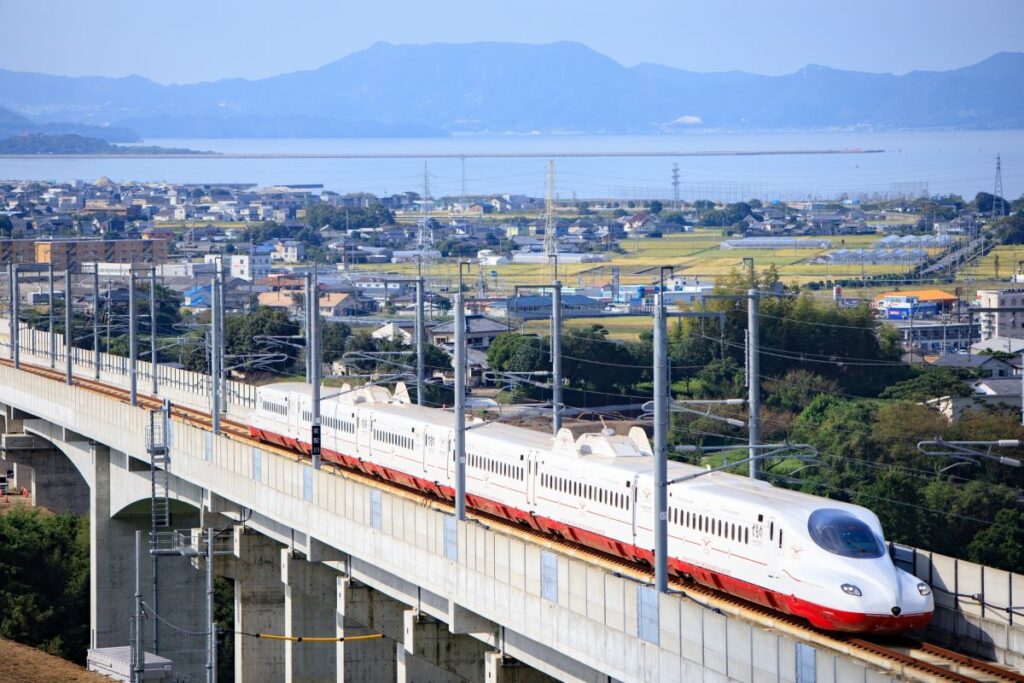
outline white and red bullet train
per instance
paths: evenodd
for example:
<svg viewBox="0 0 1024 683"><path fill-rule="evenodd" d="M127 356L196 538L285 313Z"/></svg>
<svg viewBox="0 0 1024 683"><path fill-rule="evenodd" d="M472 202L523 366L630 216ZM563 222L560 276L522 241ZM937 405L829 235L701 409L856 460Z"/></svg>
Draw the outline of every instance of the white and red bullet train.
<svg viewBox="0 0 1024 683"><path fill-rule="evenodd" d="M922 629L931 618L934 603L929 585L895 567L886 551L878 518L865 508L775 487L768 483L725 473L714 473L669 488L669 572L782 612L805 618L817 627L837 631L889 633ZM471 428L466 435L467 506L625 558L651 563L653 552L653 467L651 447L643 430L634 427L628 435L584 434L576 438L565 428L554 438L541 432L492 422ZM451 412L410 404L407 390L401 384L394 393L379 387L324 389L321 408L323 458L449 500L454 496L454 436ZM260 387L250 427L252 437L309 454L311 429L310 386L297 382ZM670 479L699 471L693 465L669 463Z"/></svg>

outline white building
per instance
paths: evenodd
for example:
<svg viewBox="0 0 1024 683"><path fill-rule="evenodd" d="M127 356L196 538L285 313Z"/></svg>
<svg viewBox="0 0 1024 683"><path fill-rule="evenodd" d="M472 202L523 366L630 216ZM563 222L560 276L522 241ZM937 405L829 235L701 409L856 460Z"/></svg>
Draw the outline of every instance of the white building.
<svg viewBox="0 0 1024 683"><path fill-rule="evenodd" d="M269 254L254 254L208 255L204 257L206 263L214 264L223 259L225 274L233 278L238 278L249 281L255 281L265 278L270 274L271 266L271 258Z"/></svg>
<svg viewBox="0 0 1024 683"><path fill-rule="evenodd" d="M129 263L113 262L83 262L81 265L82 272L91 274L96 269L100 278L127 278L130 274L133 268L133 264ZM137 274L145 271L140 268L136 268Z"/></svg>
<svg viewBox="0 0 1024 683"><path fill-rule="evenodd" d="M999 290L978 290L977 297L979 307L991 309L1010 309L1017 308L1022 310L1012 310L988 312L982 312L978 314L981 327L981 337L983 341L995 337L1012 338L1019 339L1024 338L1024 288L1011 288Z"/></svg>
<svg viewBox="0 0 1024 683"><path fill-rule="evenodd" d="M158 275L162 277L188 277L195 278L201 276L213 276L216 272L216 267L215 263L209 261L200 263L185 261L187 262L168 263L157 266Z"/></svg>
<svg viewBox="0 0 1024 683"><path fill-rule="evenodd" d="M288 263L296 263L301 262L304 258L304 244L296 240L280 240L275 245L274 259Z"/></svg>

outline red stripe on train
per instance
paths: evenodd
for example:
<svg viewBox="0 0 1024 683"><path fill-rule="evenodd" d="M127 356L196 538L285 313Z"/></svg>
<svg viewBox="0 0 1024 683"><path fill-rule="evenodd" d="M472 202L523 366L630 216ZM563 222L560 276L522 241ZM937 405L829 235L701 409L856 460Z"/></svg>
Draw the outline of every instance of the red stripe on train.
<svg viewBox="0 0 1024 683"><path fill-rule="evenodd" d="M869 633L898 633L923 629L930 621L932 613L910 614L895 616L884 614L878 615L843 611L825 607L794 596L781 593L736 578L670 557L668 571L678 577L689 576L699 584L728 593L771 609L807 619L813 626L834 631ZM514 507L472 494L467 494L467 506L624 559L653 565L653 552L606 536L575 527L550 518L534 515ZM453 489L403 472L383 467L355 457L324 449L322 455L325 460L451 501L455 498ZM250 435L259 440L309 454L309 444L250 426Z"/></svg>

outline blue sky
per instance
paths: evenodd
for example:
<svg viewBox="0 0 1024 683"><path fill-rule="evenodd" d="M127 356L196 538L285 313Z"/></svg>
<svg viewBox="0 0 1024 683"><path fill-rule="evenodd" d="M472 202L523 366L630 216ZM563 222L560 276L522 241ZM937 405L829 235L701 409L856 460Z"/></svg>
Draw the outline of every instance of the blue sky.
<svg viewBox="0 0 1024 683"><path fill-rule="evenodd" d="M379 41L398 43L465 42L488 40L539 43L566 40L581 42L626 65L653 62L698 71L743 70L766 74L789 73L811 62L846 69L901 73L916 69L948 69L974 63L998 51L1024 51L1024 3L1020 0L628 0L436 0L418 3L407 0L315 1L156 0L0 0L0 21L4 37L0 52L0 68L70 75L141 75L165 83L183 83L229 77L255 78L316 67Z"/></svg>

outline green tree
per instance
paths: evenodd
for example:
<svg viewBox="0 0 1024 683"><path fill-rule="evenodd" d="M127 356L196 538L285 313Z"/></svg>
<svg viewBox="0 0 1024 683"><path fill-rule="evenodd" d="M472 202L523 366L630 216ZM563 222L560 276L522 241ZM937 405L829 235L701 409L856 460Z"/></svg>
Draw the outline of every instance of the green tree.
<svg viewBox="0 0 1024 683"><path fill-rule="evenodd" d="M84 662L89 640L89 560L88 518L71 515L46 515L36 510L13 510L0 516L0 605L0 635L74 661Z"/></svg>
<svg viewBox="0 0 1024 683"><path fill-rule="evenodd" d="M661 213L663 209L663 203L657 200L654 200L649 203L649 211L653 214L657 215Z"/></svg>
<svg viewBox="0 0 1024 683"><path fill-rule="evenodd" d="M1006 508L996 513L994 523L976 534L967 547L967 558L973 562L1017 572L1024 566L1024 542L1020 531L1024 528L1024 511Z"/></svg>
<svg viewBox="0 0 1024 683"><path fill-rule="evenodd" d="M913 401L923 401L944 396L968 396L971 392L965 381L965 374L948 368L936 368L929 367L915 370L915 376L892 384L884 389L879 394L880 398L899 399Z"/></svg>
<svg viewBox="0 0 1024 683"><path fill-rule="evenodd" d="M800 368L796 368L787 371L780 379L769 383L769 390L763 404L792 412L798 412L806 408L815 397L822 394L835 394L838 390L837 383L818 374Z"/></svg>
<svg viewBox="0 0 1024 683"><path fill-rule="evenodd" d="M10 219L7 215L0 215L0 238L10 238L13 231L13 225Z"/></svg>
<svg viewBox="0 0 1024 683"><path fill-rule="evenodd" d="M345 323L333 322L324 322L321 334L321 342L322 360L326 363L330 363L341 358L345 351L345 345L347 340L352 334L351 328Z"/></svg>

